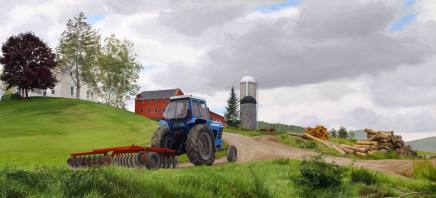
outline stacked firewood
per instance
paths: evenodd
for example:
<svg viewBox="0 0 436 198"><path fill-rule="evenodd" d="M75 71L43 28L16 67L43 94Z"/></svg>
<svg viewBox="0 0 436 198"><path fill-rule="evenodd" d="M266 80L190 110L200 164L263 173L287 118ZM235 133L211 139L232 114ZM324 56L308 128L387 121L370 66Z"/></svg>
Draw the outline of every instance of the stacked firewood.
<svg viewBox="0 0 436 198"><path fill-rule="evenodd" d="M323 126L319 125L314 128L308 127L309 128L305 128L305 133L317 138L324 140L328 140L329 139L327 130L328 129Z"/></svg>
<svg viewBox="0 0 436 198"><path fill-rule="evenodd" d="M376 131L369 129L364 130L367 134L367 140L358 141L353 145L346 145L342 144L338 147L347 153L354 154L361 156L364 156L373 154L377 151L386 152L391 151L395 151L398 155L412 156L416 156L417 154L409 145L405 145L404 141L403 141L401 136L397 135L394 135L393 131Z"/></svg>

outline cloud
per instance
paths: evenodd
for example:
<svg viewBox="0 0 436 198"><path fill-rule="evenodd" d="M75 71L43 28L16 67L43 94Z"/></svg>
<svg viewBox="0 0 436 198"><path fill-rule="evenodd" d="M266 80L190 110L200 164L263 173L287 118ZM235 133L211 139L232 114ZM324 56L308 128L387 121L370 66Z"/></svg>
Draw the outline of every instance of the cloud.
<svg viewBox="0 0 436 198"><path fill-rule="evenodd" d="M196 76L196 80L202 83L197 86L198 90L221 90L233 82L237 82L242 75L253 75L261 84L263 88L270 88L314 83L364 74L374 74L386 70L392 70L403 64L413 65L422 63L425 56L434 52L428 50L425 46L417 44L416 38L411 36L395 36L387 31L398 10L398 6L380 1L355 3L348 1L337 1L321 3L310 1L304 1L299 9L299 15L283 15L283 17L266 17L260 20L245 20L241 26L249 26L248 30L240 32L236 30L224 30L228 36L222 42L218 43L205 54L195 67L181 64L177 67L168 67L169 71L182 77ZM178 81L176 77L154 79L159 83L166 84L174 84ZM293 12L294 8L287 8L287 12Z"/></svg>

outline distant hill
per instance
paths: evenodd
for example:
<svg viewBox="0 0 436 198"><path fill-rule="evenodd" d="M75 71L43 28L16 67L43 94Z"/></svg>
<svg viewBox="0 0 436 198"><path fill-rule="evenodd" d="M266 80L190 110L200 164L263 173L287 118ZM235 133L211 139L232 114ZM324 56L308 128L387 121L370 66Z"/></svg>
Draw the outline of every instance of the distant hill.
<svg viewBox="0 0 436 198"><path fill-rule="evenodd" d="M436 136L432 136L434 137L422 138L424 139L415 140L407 142L405 143L411 145L413 149L419 150L421 151L436 152Z"/></svg>
<svg viewBox="0 0 436 198"><path fill-rule="evenodd" d="M299 126L282 124L280 123L270 123L262 121L259 121L258 124L258 129L268 129L273 128L278 132L289 132L300 133L304 133L304 128Z"/></svg>

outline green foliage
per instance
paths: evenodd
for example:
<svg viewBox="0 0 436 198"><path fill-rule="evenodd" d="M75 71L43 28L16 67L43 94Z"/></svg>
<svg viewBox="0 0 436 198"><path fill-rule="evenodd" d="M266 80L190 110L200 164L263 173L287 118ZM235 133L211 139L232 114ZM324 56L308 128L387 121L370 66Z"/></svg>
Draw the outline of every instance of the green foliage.
<svg viewBox="0 0 436 198"><path fill-rule="evenodd" d="M413 173L415 177L426 179L430 181L436 182L436 165L431 162L433 161L429 160L423 160L425 159L421 160L415 160L413 166Z"/></svg>
<svg viewBox="0 0 436 198"><path fill-rule="evenodd" d="M61 71L69 74L76 87L76 98L80 98L80 90L82 86L82 82L84 82L88 85L94 88L97 84L96 79L96 73L97 59L100 49L100 35L90 24L86 22L86 17L83 12L81 12L72 19L69 19L67 23L66 28L62 34L57 49L57 54L59 66Z"/></svg>
<svg viewBox="0 0 436 198"><path fill-rule="evenodd" d="M379 186L371 185L363 185L359 187L358 194L360 197L371 198L382 198L387 196L387 193L382 190Z"/></svg>
<svg viewBox="0 0 436 198"><path fill-rule="evenodd" d="M320 188L337 187L341 185L342 179L345 173L344 169L338 165L333 163L326 163L323 159L323 155L318 155L320 156L315 156L308 160L303 160L299 168L300 173L302 177L295 181L300 184L311 187Z"/></svg>
<svg viewBox="0 0 436 198"><path fill-rule="evenodd" d="M329 137L329 141L340 144L344 144L351 145L355 144L355 141L350 139L346 139L340 138L331 137L330 139Z"/></svg>
<svg viewBox="0 0 436 198"><path fill-rule="evenodd" d="M338 135L337 131L335 130L337 129L332 128L329 132L331 137L332 137L336 138Z"/></svg>
<svg viewBox="0 0 436 198"><path fill-rule="evenodd" d="M338 137L343 138L345 139L349 137L349 135L347 129L344 127L340 127L340 129L338 131Z"/></svg>
<svg viewBox="0 0 436 198"><path fill-rule="evenodd" d="M351 181L355 183L363 183L367 185L375 184L377 182L376 173L374 173L365 169L360 169L362 168L356 169L356 168L351 170Z"/></svg>
<svg viewBox="0 0 436 198"><path fill-rule="evenodd" d="M252 130L240 128L232 127L228 127L228 126L223 130L226 132L232 133L236 133L241 135L250 136L254 136L265 135L266 133L262 131L258 130Z"/></svg>
<svg viewBox="0 0 436 198"><path fill-rule="evenodd" d="M6 165L17 165L21 166L28 165L46 164L55 165L64 165L66 159L70 153L84 151L99 148L118 146L124 146L133 144L138 145L148 145L151 135L157 126L156 122L127 111L92 102L62 98L36 97L31 97L27 101L19 100L8 101L0 103L0 167Z"/></svg>
<svg viewBox="0 0 436 198"><path fill-rule="evenodd" d="M233 127L238 127L240 123L239 106L238 101L238 97L236 94L234 87L232 87L230 93L229 98L227 101L226 111L224 114L225 119L228 126Z"/></svg>
<svg viewBox="0 0 436 198"><path fill-rule="evenodd" d="M293 125L289 125L278 123L270 123L263 121L258 121L258 128L261 129L269 129L274 128L276 132L285 132L302 133L300 134L304 133L304 128L297 126Z"/></svg>
<svg viewBox="0 0 436 198"><path fill-rule="evenodd" d="M302 141L299 145L300 148L304 148L313 149L317 147L317 143L315 141L309 140L307 141Z"/></svg>
<svg viewBox="0 0 436 198"><path fill-rule="evenodd" d="M141 64L137 62L136 57L133 51L133 43L126 40L122 41L118 39L113 34L105 40L98 59L99 64L97 68L98 72L96 79L98 89L104 97L106 103L116 107L125 107L124 101L131 99L137 94L139 87L135 84L140 70L142 68Z"/></svg>
<svg viewBox="0 0 436 198"><path fill-rule="evenodd" d="M7 93L5 93L1 96L0 101L4 101L3 102L10 100L16 100L21 98L21 96L17 93L5 92Z"/></svg>

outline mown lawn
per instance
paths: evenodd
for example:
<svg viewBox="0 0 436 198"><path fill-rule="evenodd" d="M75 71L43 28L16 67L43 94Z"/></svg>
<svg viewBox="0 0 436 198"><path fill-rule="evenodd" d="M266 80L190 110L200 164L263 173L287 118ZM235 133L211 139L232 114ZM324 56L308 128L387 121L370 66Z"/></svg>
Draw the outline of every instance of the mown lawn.
<svg viewBox="0 0 436 198"><path fill-rule="evenodd" d="M365 193L369 195L398 196L414 192L423 192L427 193L409 197L432 197L434 183L423 180L401 178L376 174L376 183L369 185L351 182L350 175L351 168L346 168L347 173L341 181L340 185L336 187L310 189L295 182L296 178L301 177L299 170L300 161L292 160L278 160L274 161L264 161L242 164L230 164L208 167L200 167L173 169L163 169L152 171L141 169L129 169L112 167L76 170L69 169L64 166L48 166L28 168L6 168L0 169L0 197L141 197L263 197L358 197Z"/></svg>
<svg viewBox="0 0 436 198"><path fill-rule="evenodd" d="M69 153L74 152L85 151L101 147L107 147L131 145L147 145L153 132L157 126L157 122L145 118L124 110L114 108L101 104L79 100L60 98L54 98L37 97L26 100L21 100L4 102L0 103L0 166L13 165L23 166L44 164L49 165L65 164L67 158Z"/></svg>

